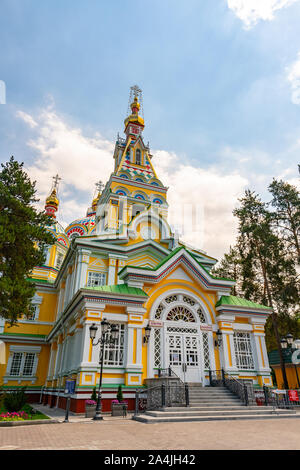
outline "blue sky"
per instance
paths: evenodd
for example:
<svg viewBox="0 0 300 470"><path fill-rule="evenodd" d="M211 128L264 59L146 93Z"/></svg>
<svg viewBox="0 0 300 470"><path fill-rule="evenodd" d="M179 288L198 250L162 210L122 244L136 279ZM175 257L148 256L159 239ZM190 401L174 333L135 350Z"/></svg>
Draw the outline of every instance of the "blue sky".
<svg viewBox="0 0 300 470"><path fill-rule="evenodd" d="M297 182L300 144L300 37L299 31L300 2L296 0L192 0L183 3L176 0L115 0L108 2L101 0L2 0L0 8L0 79L6 83L6 104L0 105L0 162L6 162L12 154L26 165L32 176L39 179L38 189L42 199L50 188L52 172L57 169L63 179L61 190L61 206L65 203L63 217L66 223L81 216L92 196L95 181L108 177L112 167L111 153L117 132L123 132L123 121L126 116L130 86L136 83L143 89L145 125L144 137L149 141L155 157L153 163L159 165L167 183L174 185L181 183L177 168L190 168L192 178L196 171L199 176L190 202L201 199L205 207L206 230L219 231L225 227L226 234L214 252L219 256L226 250L233 237L231 213L236 195L240 195L247 186L266 196L266 188L273 176ZM73 160L81 157L72 152L76 142L70 143L76 129L81 136L82 145L94 154L90 161L83 159L91 168L91 176L81 181L71 176ZM197 189L205 186L213 174L212 184L222 197L222 183L232 176L234 192L230 195L226 206L212 205L213 191ZM220 226L214 225L213 220L224 217L224 210L227 215ZM206 234L206 244L213 250L213 243ZM230 180L223 190L229 191ZM64 155L63 142L68 142ZM183 188L180 194L185 198Z"/></svg>

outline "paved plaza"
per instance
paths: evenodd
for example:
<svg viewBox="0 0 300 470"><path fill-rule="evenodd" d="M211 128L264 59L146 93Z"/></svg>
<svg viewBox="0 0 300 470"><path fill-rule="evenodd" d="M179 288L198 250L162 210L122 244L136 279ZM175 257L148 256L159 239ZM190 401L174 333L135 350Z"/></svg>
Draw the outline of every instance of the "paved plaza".
<svg viewBox="0 0 300 470"><path fill-rule="evenodd" d="M144 424L132 420L130 415L126 418L105 416L103 421L97 422L83 417L70 415L68 423L63 423L64 415L60 410L56 412L43 407L44 412L57 418L61 422L54 424L43 424L26 426L0 427L0 450L97 450L193 450L300 450L300 419L255 420L229 421Z"/></svg>

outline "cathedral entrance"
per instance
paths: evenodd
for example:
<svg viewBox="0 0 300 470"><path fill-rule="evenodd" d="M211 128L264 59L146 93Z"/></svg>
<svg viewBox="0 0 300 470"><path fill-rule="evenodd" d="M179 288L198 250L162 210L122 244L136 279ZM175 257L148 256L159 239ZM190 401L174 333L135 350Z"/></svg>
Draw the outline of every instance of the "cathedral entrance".
<svg viewBox="0 0 300 470"><path fill-rule="evenodd" d="M207 380L208 371L211 366L211 357L213 357L213 339L212 330L209 320L196 297L183 293L172 293L172 294L160 299L154 310L153 321L159 323L159 325L155 325L149 350L149 369L152 369L152 377L155 377L158 369L166 369L170 367L181 380L185 382L194 382L202 383L203 386L207 385Z"/></svg>
<svg viewBox="0 0 300 470"><path fill-rule="evenodd" d="M199 338L199 331L198 327L185 326L181 326L177 325L166 325L166 357L168 364L175 373L185 382L202 382L202 363L200 355Z"/></svg>

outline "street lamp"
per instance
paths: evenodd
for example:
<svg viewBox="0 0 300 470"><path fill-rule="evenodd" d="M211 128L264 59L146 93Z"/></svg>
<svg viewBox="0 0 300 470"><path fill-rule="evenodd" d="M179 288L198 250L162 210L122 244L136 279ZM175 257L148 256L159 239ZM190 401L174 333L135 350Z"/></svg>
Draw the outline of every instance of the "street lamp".
<svg viewBox="0 0 300 470"><path fill-rule="evenodd" d="M215 346L219 346L220 347L222 343L222 332L219 328L216 333L217 339L215 342Z"/></svg>
<svg viewBox="0 0 300 470"><path fill-rule="evenodd" d="M299 348L299 340L295 340L295 342L294 343L293 335L289 333L288 333L284 339L284 336L281 340L281 345L282 349L286 351L289 349L293 352L297 349ZM296 374L298 385L299 389L300 387L300 383L298 373L297 366L298 365L294 364Z"/></svg>
<svg viewBox="0 0 300 470"><path fill-rule="evenodd" d="M95 344L94 341L98 328L94 323L89 327L90 333L90 338L94 347L100 343L99 364L100 362L100 374L97 403L95 415L93 419L96 420L102 420L103 418L101 414L102 405L101 400L101 392L103 371L104 353L104 346L115 343L118 337L118 333L119 331L117 325L109 323L106 318L101 321L101 336Z"/></svg>
<svg viewBox="0 0 300 470"><path fill-rule="evenodd" d="M148 324L145 328L145 330L144 343L148 343L150 338L151 330L151 328Z"/></svg>

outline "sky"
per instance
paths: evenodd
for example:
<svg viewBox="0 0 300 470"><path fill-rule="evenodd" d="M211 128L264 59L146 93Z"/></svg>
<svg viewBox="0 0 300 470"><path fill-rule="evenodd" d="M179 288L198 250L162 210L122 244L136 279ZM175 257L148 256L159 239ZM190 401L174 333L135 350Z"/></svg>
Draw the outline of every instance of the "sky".
<svg viewBox="0 0 300 470"><path fill-rule="evenodd" d="M144 140L149 141L153 156L152 162L160 179L168 188L170 223L180 231L183 240L206 251L209 255L220 258L235 241L237 224L232 212L246 188L255 191L265 200L269 200L268 186L274 177L299 185L298 164L300 160L300 0L162 0L42 0L0 0L0 162L5 163L12 155L23 164L36 185L41 209L51 188L53 175L60 175L58 220L65 226L73 220L84 216L95 193L95 183L100 180L106 182L113 170L113 152L117 133L123 134L128 105L130 86L137 84L143 91L143 108L145 121Z"/></svg>

